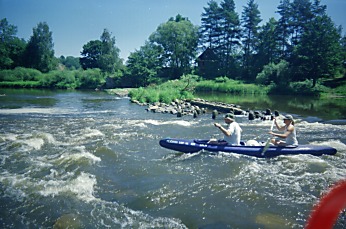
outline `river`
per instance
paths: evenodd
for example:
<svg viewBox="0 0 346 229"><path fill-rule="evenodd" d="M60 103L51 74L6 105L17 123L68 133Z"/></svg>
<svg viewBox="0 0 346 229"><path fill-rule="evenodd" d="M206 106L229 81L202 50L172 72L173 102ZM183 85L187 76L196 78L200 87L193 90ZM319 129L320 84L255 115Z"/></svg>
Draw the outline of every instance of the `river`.
<svg viewBox="0 0 346 229"><path fill-rule="evenodd" d="M57 91L0 89L0 227L7 228L193 228L303 228L314 205L328 188L346 176L346 130L344 122L327 122L342 117L337 116L327 119L323 116L306 115L306 111L294 110L299 143L333 146L338 150L336 155L319 157L307 155L281 156L269 159L261 159L234 154L201 152L192 154L177 153L160 147L158 143L161 138L171 137L182 138L222 138L220 132L213 126L213 122L223 122L222 116L213 121L210 114L204 114L196 118L189 116L178 118L172 115L146 112L144 107L130 103L128 98L121 98L101 92L87 91ZM243 139L267 139L271 121L250 121L244 116L236 116L243 131ZM343 214L338 220L336 228L346 228L346 218ZM333 114L341 111L330 110ZM279 109L273 105L272 110Z"/></svg>

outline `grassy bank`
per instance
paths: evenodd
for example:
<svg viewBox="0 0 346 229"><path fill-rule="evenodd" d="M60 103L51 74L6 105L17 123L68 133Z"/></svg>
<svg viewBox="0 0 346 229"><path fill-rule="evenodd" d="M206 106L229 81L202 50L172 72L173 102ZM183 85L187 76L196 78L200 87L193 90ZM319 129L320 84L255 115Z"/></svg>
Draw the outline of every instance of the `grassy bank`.
<svg viewBox="0 0 346 229"><path fill-rule="evenodd" d="M312 81L294 82L286 86L281 86L271 85L267 86L252 84L246 84L241 81L233 80L226 77L220 77L214 80L199 80L199 77L194 75L188 75L183 77L179 80L169 81L160 85L152 85L145 88L131 89L129 95L132 100L136 100L143 103L163 102L168 103L176 99L191 99L195 97L195 93L211 93L209 92L226 93L232 95L248 95L259 96L271 94L286 95L299 95L314 96L327 99L333 97L338 97L342 98L346 96L346 80L337 79L338 83L333 85L335 87L329 87L321 83L312 88Z"/></svg>
<svg viewBox="0 0 346 229"><path fill-rule="evenodd" d="M195 91L198 92L217 92L233 94L237 95L248 94L254 95L267 94L269 91L270 87L262 86L263 85L249 84L244 84L243 82L235 80L230 79L226 77L220 77L213 80L206 80L196 83Z"/></svg>
<svg viewBox="0 0 346 229"><path fill-rule="evenodd" d="M129 91L129 95L131 98L131 100L136 100L142 103L151 103L158 102L169 103L176 99L190 99L194 98L193 94L189 85L189 82L182 80L175 80L173 81L169 81L164 83L160 85L154 85L144 88L132 89Z"/></svg>
<svg viewBox="0 0 346 229"><path fill-rule="evenodd" d="M145 88L141 88L135 89L130 90L129 95L132 100L136 100L143 103L147 103L160 102L169 103L176 99L194 99L194 92L218 92L234 94L240 95L245 94L250 94L254 95L267 94L269 89L268 87L260 86L253 84L245 84L239 81L232 80L225 77L218 78L214 81L210 80L204 80L200 81L198 76L192 75L184 76L179 80L169 81L164 83L160 85L153 85Z"/></svg>

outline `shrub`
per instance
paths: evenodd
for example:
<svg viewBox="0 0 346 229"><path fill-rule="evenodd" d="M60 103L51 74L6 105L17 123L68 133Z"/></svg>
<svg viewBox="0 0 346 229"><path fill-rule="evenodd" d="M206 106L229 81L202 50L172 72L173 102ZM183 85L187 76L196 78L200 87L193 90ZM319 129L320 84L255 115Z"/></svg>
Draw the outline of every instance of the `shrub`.
<svg viewBox="0 0 346 229"><path fill-rule="evenodd" d="M208 91L215 92L220 92L234 94L266 94L268 91L268 87L260 86L253 84L245 84L240 81L233 80L226 77L221 77L223 78L217 78L215 81L209 80L198 82L195 89L200 92L204 92Z"/></svg>
<svg viewBox="0 0 346 229"><path fill-rule="evenodd" d="M289 74L289 64L287 61L283 60L278 63L279 64L269 63L268 65L264 66L263 70L258 74L256 78L256 82L263 85L269 85L273 82L277 85L285 85L290 81Z"/></svg>
<svg viewBox="0 0 346 229"><path fill-rule="evenodd" d="M18 67L12 70L0 70L0 80L3 81L7 81L11 82L18 81L38 81L41 79L42 75L43 74L39 71L35 69L20 67Z"/></svg>

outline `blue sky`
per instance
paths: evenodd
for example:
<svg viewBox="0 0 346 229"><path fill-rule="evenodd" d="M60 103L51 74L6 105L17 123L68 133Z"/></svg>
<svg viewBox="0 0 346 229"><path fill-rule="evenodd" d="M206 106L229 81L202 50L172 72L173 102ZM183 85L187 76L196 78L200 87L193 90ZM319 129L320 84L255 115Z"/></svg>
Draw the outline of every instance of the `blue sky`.
<svg viewBox="0 0 346 229"><path fill-rule="evenodd" d="M55 54L58 57L62 55L67 56L79 56L83 46L85 44L91 40L99 39L102 33L104 28L108 29L116 39L116 45L120 50L120 56L125 60L132 51L138 50L161 23L165 23L170 17L174 17L178 14L188 18L194 25L200 25L201 19L201 15L204 11L203 7L206 7L209 0L0 0L0 19L7 18L10 24L17 26L18 30L17 36L28 40L32 34L32 29L40 22L47 22L51 31L53 32L53 38ZM327 4L327 12L332 18L335 23L343 26L343 34L346 30L346 18L344 15L346 8L346 0L321 0L322 4ZM280 0L257 0L263 21L267 22L270 17L278 18L276 11L279 4ZM248 0L235 0L236 9L240 16ZM222 0L216 0L219 4Z"/></svg>

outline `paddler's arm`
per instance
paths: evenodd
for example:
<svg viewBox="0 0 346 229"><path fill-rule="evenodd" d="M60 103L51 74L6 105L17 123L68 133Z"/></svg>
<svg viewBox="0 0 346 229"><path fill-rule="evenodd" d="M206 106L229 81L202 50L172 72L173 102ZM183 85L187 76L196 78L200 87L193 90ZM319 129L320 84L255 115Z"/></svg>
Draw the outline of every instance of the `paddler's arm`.
<svg viewBox="0 0 346 229"><path fill-rule="evenodd" d="M268 133L274 136L282 138L286 138L293 132L294 128L295 127L289 127L287 131L284 131L286 132L282 134L276 133L275 133L271 131Z"/></svg>
<svg viewBox="0 0 346 229"><path fill-rule="evenodd" d="M214 123L214 126L218 127L225 135L229 136L232 134L230 132L221 125L218 123Z"/></svg>
<svg viewBox="0 0 346 229"><path fill-rule="evenodd" d="M276 118L274 118L274 122L276 126L279 131L283 131L285 128L285 126L282 126L282 127L278 125Z"/></svg>

